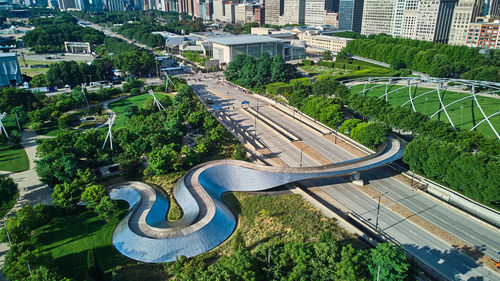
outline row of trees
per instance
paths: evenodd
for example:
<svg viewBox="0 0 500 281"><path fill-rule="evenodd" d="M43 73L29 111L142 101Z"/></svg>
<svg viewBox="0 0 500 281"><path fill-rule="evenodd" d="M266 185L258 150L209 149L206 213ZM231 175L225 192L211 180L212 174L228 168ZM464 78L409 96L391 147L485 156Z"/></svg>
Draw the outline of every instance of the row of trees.
<svg viewBox="0 0 500 281"><path fill-rule="evenodd" d="M153 54L143 50L132 44L130 44L119 39L111 37L107 37L104 41L102 45L96 48L95 52L100 56L107 59L109 61L113 62L113 67L129 73L136 76L143 76L151 73L155 68L155 60Z"/></svg>
<svg viewBox="0 0 500 281"><path fill-rule="evenodd" d="M152 25L161 26L161 30L172 32L179 34L184 33L198 32L205 31L205 26L202 18L197 18L193 19L188 13L164 12L156 10L146 10L148 11L104 12L85 12L73 11L71 12L79 18L87 20L94 23L103 25L116 24L126 24L131 21Z"/></svg>
<svg viewBox="0 0 500 281"><path fill-rule="evenodd" d="M30 83L32 87L57 86L61 87L65 85L75 86L84 83L89 83L93 81L111 81L114 75L113 72L114 62L110 59L106 57L104 58L97 58L93 60L91 64L89 64L82 62L79 63L75 61L64 61L57 63L51 64L46 74L39 74L33 77ZM115 59L121 63L121 58Z"/></svg>
<svg viewBox="0 0 500 281"><path fill-rule="evenodd" d="M168 28L158 25L154 25L150 23L144 23L139 23L125 24L119 27L117 30L118 33L121 34L127 38L135 40L140 42L152 48L159 47L163 47L165 44L165 40L162 35L158 34L152 34L152 32L159 31L164 31Z"/></svg>
<svg viewBox="0 0 500 281"><path fill-rule="evenodd" d="M381 243L376 248L369 250L356 250L350 244L344 245L335 239L332 234L324 233L317 242L293 242L274 244L260 244L252 253L242 245L232 256L222 256L216 263L207 266L201 261L182 257L174 264L168 268L169 273L177 280L377 280L386 280L390 281L411 280L415 279L414 267L411 267L403 248Z"/></svg>
<svg viewBox="0 0 500 281"><path fill-rule="evenodd" d="M35 26L35 29L28 31L23 37L23 42L35 52L59 52L64 51L64 42L69 41L88 42L94 46L102 44L105 37L103 33L92 28L84 28L76 24L76 19L69 15L63 14L53 18L34 18L29 21Z"/></svg>
<svg viewBox="0 0 500 281"><path fill-rule="evenodd" d="M130 10L125 12L119 11L93 12L95 11L71 11L71 14L75 15L77 18L86 20L96 24L125 24L130 21L137 21L152 22L155 20L159 19L171 21L178 20L179 16L178 12L165 12L158 10ZM182 18L187 20L192 18L186 13L182 13Z"/></svg>
<svg viewBox="0 0 500 281"><path fill-rule="evenodd" d="M390 36L381 34L377 35L363 36L350 42L345 49L347 53L361 56L388 63L396 69L407 68L427 73L432 76L439 77L447 77L489 81L500 81L500 75L499 71L500 63L500 51L492 49L485 54L481 53L479 48L469 48L465 46L455 46L411 39L394 38ZM345 35L353 37L350 33Z"/></svg>
<svg viewBox="0 0 500 281"><path fill-rule="evenodd" d="M429 120L428 116L418 112L413 111L409 108L393 107L383 99L355 94L351 94L348 88L337 81L331 76L321 76L311 85L307 83L300 83L301 79L287 86L287 91L292 94L280 94L292 105L314 118L332 127L340 125L339 131L367 146L374 148L378 145L385 142L390 129L397 131L403 131L411 133L417 139L410 143L406 149L403 160L411 169L421 173L427 177L442 183L459 192L477 201L495 208L500 208L500 176L498 172L500 148L500 144L498 140L486 138L480 133L453 129L450 125L439 120ZM347 115L361 118L370 122L364 122L359 119L348 119L343 122L343 111L347 111Z"/></svg>
<svg viewBox="0 0 500 281"><path fill-rule="evenodd" d="M348 88L326 77L318 80L313 84L311 94L316 95L334 96L340 99L340 103L348 107L352 115L371 121L367 124L356 119L346 120L339 129L342 133L349 134L355 139L368 146L373 147L380 143L384 142L390 127L396 131L403 131L411 133L415 138L406 148L403 160L411 169L421 173L427 177L442 183L459 192L477 201L495 208L500 208L500 176L498 172L500 148L500 142L494 139L490 139L477 132L455 130L450 125L439 120L429 120L428 116L418 112L414 112L410 108L394 107L382 99L355 94L350 94ZM316 111L304 106L305 102L311 98L299 99L304 96L295 89L289 102L315 117L321 120L319 113L321 109ZM325 101L317 100L318 105Z"/></svg>
<svg viewBox="0 0 500 281"><path fill-rule="evenodd" d="M498 157L483 152L473 153L456 146L456 142L451 142L441 141L437 139L423 136L419 136L408 144L403 155L403 161L408 164L411 170L423 174L427 177L443 184L474 200L495 208L500 210L500 162Z"/></svg>
<svg viewBox="0 0 500 281"><path fill-rule="evenodd" d="M248 88L261 87L270 83L277 82L286 82L299 76L297 70L293 65L285 63L282 57L278 55L272 58L266 53L262 53L259 59L253 57L245 54L239 54L234 59L227 67L225 74L226 79Z"/></svg>

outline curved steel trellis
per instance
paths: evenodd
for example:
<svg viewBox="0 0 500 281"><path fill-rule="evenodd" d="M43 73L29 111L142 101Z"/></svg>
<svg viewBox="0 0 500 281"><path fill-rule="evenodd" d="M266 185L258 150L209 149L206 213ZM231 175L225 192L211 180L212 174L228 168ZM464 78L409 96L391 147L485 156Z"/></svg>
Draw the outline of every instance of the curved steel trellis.
<svg viewBox="0 0 500 281"><path fill-rule="evenodd" d="M484 119L472 127L471 130L475 129L482 123L487 122L489 126L499 140L500 136L498 132L490 121L490 118L497 115L497 113L487 116L479 102L477 97L478 95L475 91L476 87L488 88L489 90L480 94L483 96L489 95L493 98L500 99L500 83L483 81L447 78L423 77L369 77L367 78L353 79L342 81L350 88L353 86L363 84L363 90L355 93L365 95L368 91L385 86L385 92L377 98L383 98L387 101L390 94L401 92L408 88L409 99L400 106L402 107L410 103L413 111L416 111L415 104L415 100L429 94L436 93L441 107L429 117L432 118L440 112L444 112L451 126L455 129L455 125L448 111L450 106L466 99L472 98ZM453 90L454 87L469 87L470 91L469 96L461 98L446 104L441 97L441 91L446 90ZM436 88L412 97L412 87L418 87L423 84L431 84L431 86L426 85L423 87L433 87L433 83ZM397 89L389 90L392 85L400 86ZM406 81L405 85L397 85L398 82Z"/></svg>

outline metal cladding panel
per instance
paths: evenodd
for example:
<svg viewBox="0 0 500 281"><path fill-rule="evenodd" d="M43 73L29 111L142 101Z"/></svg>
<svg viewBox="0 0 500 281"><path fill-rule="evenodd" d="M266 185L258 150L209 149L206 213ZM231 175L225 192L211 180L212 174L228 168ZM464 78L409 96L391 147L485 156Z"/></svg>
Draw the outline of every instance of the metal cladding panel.
<svg viewBox="0 0 500 281"><path fill-rule="evenodd" d="M181 255L188 257L196 256L212 249L220 244L230 236L236 227L236 220L234 215L222 200L222 193L230 191L261 191L289 183L307 179L336 176L354 173L384 165L401 158L404 148L397 140L391 139L382 151L376 154L350 161L317 167L295 168L283 168L262 166L241 161L229 160L222 160L205 163L195 167L176 183L173 194L186 216L175 222L167 222L166 215L169 205L168 199L161 193L143 183L137 182L124 183L121 188L117 187L110 192L111 199L119 199L126 200L130 205L130 212L118 225L113 235L113 243L118 251L130 258L141 261L154 263L175 261ZM190 183L187 187L186 182Z"/></svg>

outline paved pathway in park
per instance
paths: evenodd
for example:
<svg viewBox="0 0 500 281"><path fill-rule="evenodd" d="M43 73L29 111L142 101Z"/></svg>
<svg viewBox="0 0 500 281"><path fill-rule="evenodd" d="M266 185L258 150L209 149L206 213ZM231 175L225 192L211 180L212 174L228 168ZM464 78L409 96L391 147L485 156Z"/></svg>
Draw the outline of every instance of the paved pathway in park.
<svg viewBox="0 0 500 281"><path fill-rule="evenodd" d="M37 145L36 141L48 137L39 135L34 131L26 130L21 133L22 141L21 143L25 149L29 160L29 170L17 173L0 171L1 174L8 174L18 185L19 195L19 199L11 210L6 216L7 217L12 216L19 209L26 205L35 205L38 203L51 203L51 193L48 187L40 181L35 169L36 151ZM8 245L0 242L0 281L6 280L4 275L2 274L1 269L3 266L5 256L8 250Z"/></svg>

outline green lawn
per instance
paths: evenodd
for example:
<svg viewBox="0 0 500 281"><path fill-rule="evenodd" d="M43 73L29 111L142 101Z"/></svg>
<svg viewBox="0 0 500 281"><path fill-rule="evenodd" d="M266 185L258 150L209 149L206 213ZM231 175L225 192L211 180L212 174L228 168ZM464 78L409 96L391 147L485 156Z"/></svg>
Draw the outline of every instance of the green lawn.
<svg viewBox="0 0 500 281"><path fill-rule="evenodd" d="M469 130L484 118L480 110L471 97L462 101L456 103L446 108L449 115L455 126L465 130ZM423 113L430 116L440 109L439 98L436 91L419 98L414 101L416 111ZM388 95L388 102L394 106L400 106L409 100L409 89L394 85L388 88L388 92L394 90L396 91ZM477 96L479 103L487 116L491 115L500 109L500 99ZM441 93L441 97L445 105L464 97L471 96L467 94L443 90ZM475 129L488 137L496 138L495 134L487 122L485 121ZM380 86L369 90L366 95L379 97L385 94L385 86ZM490 121L497 131L500 131L500 115L495 115ZM418 88L412 87L412 97L432 90L428 88ZM437 119L450 123L444 111L441 111L432 118ZM351 93L357 93L363 90L364 85L357 85L351 88ZM411 107L411 103L407 103L406 107ZM373 84L372 83L371 88L379 85Z"/></svg>
<svg viewBox="0 0 500 281"><path fill-rule="evenodd" d="M115 121L114 127L118 128L123 126L125 121L125 117L123 115L124 111L127 107L131 105L135 105L139 107L139 108L143 106L147 100L152 99L152 97L147 93L139 95L120 100L110 104L109 108L117 114ZM172 94L162 93L154 93L158 98L162 96L169 96L172 98Z"/></svg>
<svg viewBox="0 0 500 281"><path fill-rule="evenodd" d="M116 250L112 244L112 235L114 230L120 219L124 217L128 209L128 205L124 202L120 202L120 210L116 216L108 222L104 221L93 212L82 207L73 214L58 213L55 209L51 210L51 218L46 224L34 230L33 240L39 249L44 253L52 255L55 263L65 277L73 278L75 280L87 280L87 251L92 248L97 256L97 260L103 270L108 273L113 270L116 266L128 264L134 262L122 255Z"/></svg>
<svg viewBox="0 0 500 281"><path fill-rule="evenodd" d="M0 146L0 170L3 171L18 172L25 171L29 169L29 160L26 153L24 149L21 145L6 145L4 146Z"/></svg>

